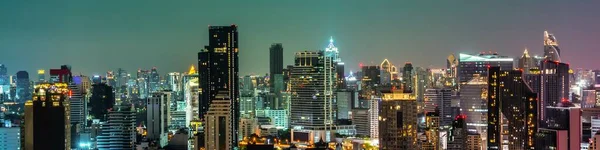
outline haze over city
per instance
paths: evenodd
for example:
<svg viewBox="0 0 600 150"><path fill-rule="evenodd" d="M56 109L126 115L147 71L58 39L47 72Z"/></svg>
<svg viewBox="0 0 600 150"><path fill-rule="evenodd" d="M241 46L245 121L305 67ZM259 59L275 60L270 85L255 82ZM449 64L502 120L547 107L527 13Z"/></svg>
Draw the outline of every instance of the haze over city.
<svg viewBox="0 0 600 150"><path fill-rule="evenodd" d="M291 64L294 52L308 50L323 50L327 45L329 37L333 36L341 56L346 61L347 70L358 70L358 63L377 64L386 57L398 65L408 61L420 66L445 67L445 59L449 54L458 52L473 53L484 51L495 51L503 55L515 57L520 56L524 48L528 48L532 54L542 55L542 32L547 30L555 34L560 42L564 59L577 68L593 68L598 62L593 58L600 54L598 42L600 19L599 1L421 1L417 2L399 1L360 1L356 0L308 1L297 2L285 1L186 1L166 2L157 0L139 1L92 1L60 0L56 1L0 1L0 60L9 67L9 74L16 74L18 68L33 72L38 69L46 69L64 64L71 64L75 74L103 74L108 70L115 70L119 67L129 70L146 69L156 66L162 73L185 70L197 61L195 54L207 44L207 25L238 25L240 32L240 74L264 74L268 72L268 48L273 43L284 43L284 64Z"/></svg>

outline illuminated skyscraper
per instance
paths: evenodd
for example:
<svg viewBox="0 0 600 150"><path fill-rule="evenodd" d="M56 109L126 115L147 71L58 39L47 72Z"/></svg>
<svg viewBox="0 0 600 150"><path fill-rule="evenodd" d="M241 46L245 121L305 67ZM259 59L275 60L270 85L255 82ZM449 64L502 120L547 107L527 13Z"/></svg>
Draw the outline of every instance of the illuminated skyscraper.
<svg viewBox="0 0 600 150"><path fill-rule="evenodd" d="M555 61L559 62L561 61L560 56L560 50L558 46L558 43L555 36L552 34L548 33L548 31L544 31L544 58L549 61Z"/></svg>
<svg viewBox="0 0 600 150"><path fill-rule="evenodd" d="M404 66L402 75L403 89L405 93L412 93L414 90L414 84L413 77L414 73L413 72L413 68L412 63L408 62L404 64L406 65Z"/></svg>
<svg viewBox="0 0 600 150"><path fill-rule="evenodd" d="M147 80L149 88L149 92L152 93L156 92L160 90L160 76L158 72L156 67L153 67L150 72L148 80Z"/></svg>
<svg viewBox="0 0 600 150"><path fill-rule="evenodd" d="M563 101L554 106L548 106L546 109L547 116L545 126L539 129L536 135L535 144L535 149L555 149L559 150L576 149L580 149L581 143L582 142L581 137L582 128L581 126L582 122L581 117L581 109L577 107L568 101Z"/></svg>
<svg viewBox="0 0 600 150"><path fill-rule="evenodd" d="M460 116L456 116L456 117L452 123L451 128L450 128L447 136L448 138L448 145L447 150L464 150L468 148L467 142L468 138L467 128L466 121L465 121L467 116L465 115L458 115Z"/></svg>
<svg viewBox="0 0 600 150"><path fill-rule="evenodd" d="M136 114L135 110L133 106L121 105L116 106L108 112L108 118L106 123L101 126L101 133L97 137L97 147L99 150L118 149L134 149L136 140Z"/></svg>
<svg viewBox="0 0 600 150"><path fill-rule="evenodd" d="M332 57L325 56L324 51L305 51L295 53L295 65L292 67L290 75L291 93L291 123L293 135L294 135L292 140L309 141L315 142L321 139L324 141L330 141L334 127L335 120L337 119L334 97L336 77L335 74L335 65Z"/></svg>
<svg viewBox="0 0 600 150"><path fill-rule="evenodd" d="M538 126L537 113L537 94L526 84L522 78L523 74L521 70L500 71L500 67L490 67L488 77L488 124L488 145L488 149L501 149L502 139L503 133L507 133L508 138L508 149L534 149L534 136L537 131ZM505 117L508 122L502 122ZM503 124L509 124L505 127L502 127Z"/></svg>
<svg viewBox="0 0 600 150"><path fill-rule="evenodd" d="M462 113L469 117L466 118L467 128L475 130L485 141L487 132L487 119L488 115L487 102L488 104L487 97L488 92L487 89L487 76L482 76L476 75L472 80L461 86L460 95L460 106L462 110L461 113Z"/></svg>
<svg viewBox="0 0 600 150"><path fill-rule="evenodd" d="M52 84L46 83L35 85L33 100L25 102L25 116L24 149L69 149L71 145L71 130L69 108L69 100L68 96L69 90L66 83L56 83Z"/></svg>
<svg viewBox="0 0 600 150"><path fill-rule="evenodd" d="M379 123L379 137L380 149L387 150L397 150L404 149L408 150L417 149L417 104L415 96L409 93L387 92L383 92L382 96L381 107L379 115L380 116Z"/></svg>
<svg viewBox="0 0 600 150"><path fill-rule="evenodd" d="M481 53L477 55L473 55L461 53L459 55L457 70L458 80L459 84L464 84L473 79L474 74L478 74L481 76L487 76L487 67L499 67L506 70L513 69L513 59L506 56L502 56L495 53Z"/></svg>
<svg viewBox="0 0 600 150"><path fill-rule="evenodd" d="M237 25L232 25L230 26L209 26L209 45L205 47L202 51L198 53L198 57L199 79L201 91L200 98L200 118L203 119L208 110L212 100L214 100L218 91L222 91L226 92L231 102L230 114L232 119L231 130L233 145L237 145L238 139L237 132L239 121L239 77L238 40Z"/></svg>
<svg viewBox="0 0 600 150"><path fill-rule="evenodd" d="M523 54L519 60L518 61L518 66L516 66L520 69L522 69L527 73L529 73L530 69L534 69L540 67L536 64L538 64L538 60L534 57L530 56L529 53L527 49L525 49Z"/></svg>
<svg viewBox="0 0 600 150"><path fill-rule="evenodd" d="M556 62L546 60L541 62L541 65L539 75L539 81L529 84L537 84L532 86L539 87L538 96L540 101L540 105L538 105L539 117L540 122L540 126L544 127L545 121L547 116L546 114L546 110L548 106L555 106L562 101L569 100L570 91L569 86L570 86L569 75L569 65L564 63Z"/></svg>
<svg viewBox="0 0 600 150"><path fill-rule="evenodd" d="M0 94L3 94L6 99L7 99L11 96L8 96L10 92L10 79L7 73L7 69L5 65L4 64L0 64Z"/></svg>
<svg viewBox="0 0 600 150"><path fill-rule="evenodd" d="M72 78L71 67L67 65L63 65L59 68L61 69L50 69L50 77L49 81L50 83L59 82L68 83L72 82Z"/></svg>
<svg viewBox="0 0 600 150"><path fill-rule="evenodd" d="M439 111L440 122L440 126L450 126L453 120L454 120L451 107L452 93L453 92L449 89L426 89L426 91L424 95L425 99L425 112L435 112L437 108Z"/></svg>
<svg viewBox="0 0 600 150"><path fill-rule="evenodd" d="M23 103L24 102L31 99L31 96L29 74L25 71L21 71L17 72L17 80L16 85L17 83L16 91L17 95L16 96L16 101L19 102Z"/></svg>
<svg viewBox="0 0 600 150"><path fill-rule="evenodd" d="M182 91L182 75L178 72L171 72L167 75L168 89L174 92L178 92Z"/></svg>
<svg viewBox="0 0 600 150"><path fill-rule="evenodd" d="M38 82L36 83L41 83L46 81L45 76L45 70L41 69L37 71L38 77Z"/></svg>
<svg viewBox="0 0 600 150"><path fill-rule="evenodd" d="M234 130L232 126L231 126L233 118L230 118L234 115L231 115L232 111L230 109L232 108L231 104L231 100L228 99L228 92L225 91L216 95L209 108L205 117L206 122L205 127L205 137L204 142L207 150L227 150L232 149L237 146L235 146L233 141L233 137L232 130Z"/></svg>

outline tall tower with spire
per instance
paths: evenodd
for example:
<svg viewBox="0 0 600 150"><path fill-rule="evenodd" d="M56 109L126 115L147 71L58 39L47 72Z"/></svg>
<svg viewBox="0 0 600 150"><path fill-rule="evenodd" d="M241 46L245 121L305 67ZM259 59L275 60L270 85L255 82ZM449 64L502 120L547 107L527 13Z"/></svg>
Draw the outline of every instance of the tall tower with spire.
<svg viewBox="0 0 600 150"><path fill-rule="evenodd" d="M544 31L544 56L545 60L557 62L559 62L561 61L560 56L560 51L556 38L553 34L548 33L548 31Z"/></svg>
<svg viewBox="0 0 600 150"><path fill-rule="evenodd" d="M335 47L333 37L330 37L329 44L325 49L325 55L328 57L332 58L334 64L336 68L336 76L337 80L336 85L337 89L346 89L346 86L344 70L344 62L342 62L340 57L339 56L339 52L337 47Z"/></svg>

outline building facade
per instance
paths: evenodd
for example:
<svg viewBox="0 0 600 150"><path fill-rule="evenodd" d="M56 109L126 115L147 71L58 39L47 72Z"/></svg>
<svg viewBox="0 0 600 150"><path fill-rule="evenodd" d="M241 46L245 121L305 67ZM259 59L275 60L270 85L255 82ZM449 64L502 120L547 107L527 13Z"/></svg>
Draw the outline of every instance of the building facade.
<svg viewBox="0 0 600 150"><path fill-rule="evenodd" d="M399 149L417 149L417 109L416 98L412 95L407 93L391 92L389 93L383 93L380 112L379 131L379 144L380 149L398 150Z"/></svg>

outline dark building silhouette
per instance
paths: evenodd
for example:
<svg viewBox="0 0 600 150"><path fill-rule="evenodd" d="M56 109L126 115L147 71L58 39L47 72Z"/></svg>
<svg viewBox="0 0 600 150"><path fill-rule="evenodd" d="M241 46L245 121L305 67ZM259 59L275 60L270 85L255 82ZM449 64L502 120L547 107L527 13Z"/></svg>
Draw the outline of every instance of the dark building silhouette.
<svg viewBox="0 0 600 150"><path fill-rule="evenodd" d="M458 115L452 123L452 125L449 131L447 136L448 138L448 150L463 150L468 148L467 143L467 136L468 136L466 120L467 115Z"/></svg>
<svg viewBox="0 0 600 150"><path fill-rule="evenodd" d="M213 100L219 91L225 91L231 100L232 122L232 134L234 145L237 145L238 137L237 132L239 121L239 81L238 38L237 25L232 25L230 26L209 26L209 45L205 47L202 51L198 53L198 62L200 85L201 91L199 103L199 110L200 118L204 119L212 100Z"/></svg>
<svg viewBox="0 0 600 150"><path fill-rule="evenodd" d="M269 49L270 51L270 73L272 79L273 77L273 75L276 74L282 74L283 72L283 47L281 43L275 43L274 45L273 43Z"/></svg>
<svg viewBox="0 0 600 150"><path fill-rule="evenodd" d="M402 80L403 84L403 89L405 93L412 93L413 91L413 68L412 63L408 62L404 65L402 77L403 76Z"/></svg>
<svg viewBox="0 0 600 150"><path fill-rule="evenodd" d="M114 95L112 87L104 83L102 83L92 84L91 95L88 105L88 108L93 119L100 119L100 121L106 121L106 116L109 110L113 108L115 101Z"/></svg>
<svg viewBox="0 0 600 150"><path fill-rule="evenodd" d="M380 67L378 66L363 66L361 67L363 75L362 81L364 85L368 85L371 86L377 84L377 85L380 84L381 79L380 74Z"/></svg>
<svg viewBox="0 0 600 150"><path fill-rule="evenodd" d="M28 72L24 71L20 71L16 73L17 78L16 83L17 102L24 102L31 99L30 83L29 76Z"/></svg>
<svg viewBox="0 0 600 150"><path fill-rule="evenodd" d="M34 93L33 100L25 103L25 121L23 145L25 149L50 149L55 150L69 149L71 142L71 132L70 127L68 97L69 90L66 83L59 83L51 84L45 83L37 85L33 93Z"/></svg>
<svg viewBox="0 0 600 150"><path fill-rule="evenodd" d="M537 110L537 95L523 80L523 70L500 70L500 67L490 67L488 71L488 105L488 149L501 149L502 145L502 140L501 136L504 132L508 132L508 145L509 149L534 149L534 136L538 129ZM501 120L504 119L500 116L504 116L508 121L508 128L502 128Z"/></svg>

